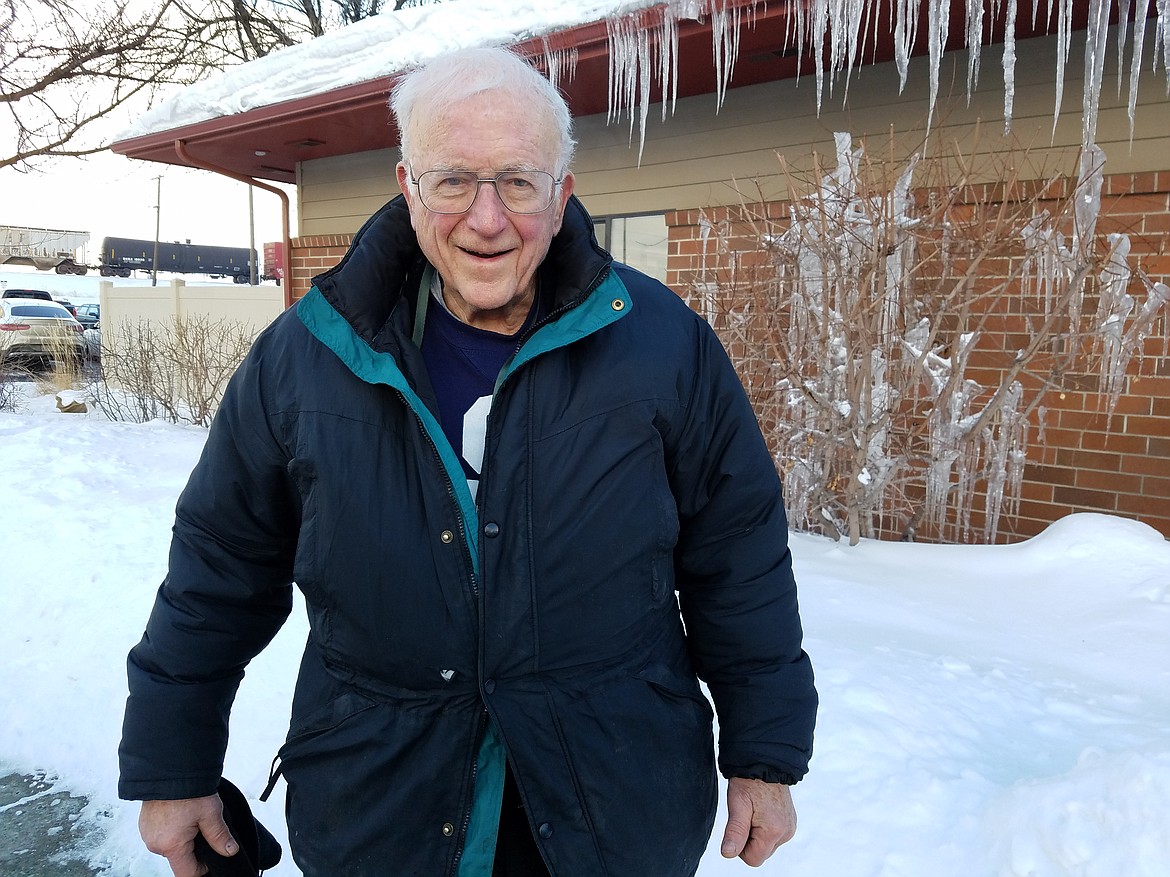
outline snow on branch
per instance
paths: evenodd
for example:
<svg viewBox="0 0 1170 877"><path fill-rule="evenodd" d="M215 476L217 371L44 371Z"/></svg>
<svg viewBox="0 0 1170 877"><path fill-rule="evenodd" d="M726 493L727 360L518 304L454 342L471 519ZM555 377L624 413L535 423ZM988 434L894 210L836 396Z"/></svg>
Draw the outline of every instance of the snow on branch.
<svg viewBox="0 0 1170 877"><path fill-rule="evenodd" d="M1152 281L1131 264L1128 236L1096 234L1105 157L1097 146L1083 152L1079 176L1025 182L1017 169L1036 162L1029 149L986 156L978 169L970 156L920 154L901 164L871 156L847 134L837 133L835 166L816 168L810 181L786 170L794 197L783 220L765 205L749 205L701 228L704 263L690 292L691 303L712 321L740 370L784 480L793 525L858 540L881 533L927 531L934 538L995 541L1003 518L1017 512L1031 429L1043 426L1041 407L1047 394L1093 372L1108 426L1132 362L1146 351L1146 340L1159 330L1169 337L1170 287Z"/></svg>

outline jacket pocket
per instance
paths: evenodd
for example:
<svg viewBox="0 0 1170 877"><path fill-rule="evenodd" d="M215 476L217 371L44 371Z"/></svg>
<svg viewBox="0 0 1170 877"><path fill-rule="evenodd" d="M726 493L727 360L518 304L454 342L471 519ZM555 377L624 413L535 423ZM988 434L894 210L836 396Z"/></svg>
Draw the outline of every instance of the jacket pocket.
<svg viewBox="0 0 1170 877"><path fill-rule="evenodd" d="M280 750L274 775L283 775L287 783L285 807L291 854L305 877L384 877L389 873L405 875L445 875L451 870L460 835L449 827L460 825L466 808L478 710L444 709L442 703L406 702L373 697L349 688L298 723Z"/></svg>
<svg viewBox="0 0 1170 877"><path fill-rule="evenodd" d="M695 873L715 819L717 790L711 708L694 681L665 665L654 664L578 696L554 695L562 739L577 789L600 844L606 873L617 875L637 874L641 877L679 877Z"/></svg>
<svg viewBox="0 0 1170 877"><path fill-rule="evenodd" d="M649 684L660 696L669 701L676 701L682 704L688 704L699 712L702 722L709 726L714 717L713 710L694 676L681 674L664 663L652 662L644 667L636 674L638 678Z"/></svg>
<svg viewBox="0 0 1170 877"><path fill-rule="evenodd" d="M298 753L303 753L313 746L314 742L328 735L351 719L376 705L374 701L353 691L346 691L328 703L309 714L306 718L291 729L287 740L280 748L271 768L267 784L259 800L266 801L277 781L283 774L290 760L295 763Z"/></svg>

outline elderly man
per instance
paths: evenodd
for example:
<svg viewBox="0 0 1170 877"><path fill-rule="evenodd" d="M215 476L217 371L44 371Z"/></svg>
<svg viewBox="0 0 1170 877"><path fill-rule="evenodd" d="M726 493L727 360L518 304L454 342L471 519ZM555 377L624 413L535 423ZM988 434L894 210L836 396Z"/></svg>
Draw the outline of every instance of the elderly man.
<svg viewBox="0 0 1170 877"><path fill-rule="evenodd" d="M178 503L169 568L141 643L131 651L120 793L143 802L140 825L147 847L167 858L176 877L203 873L193 847L199 833L220 856L237 852L214 793L222 771L230 705L247 662L264 647L290 612L292 582L303 591L311 625L294 697L290 731L271 780L285 776L290 851L309 877L416 875L685 875L695 873L714 824L717 790L711 708L697 680L706 681L720 719L719 769L730 779L723 855L759 865L796 830L789 789L807 770L817 701L804 652L779 482L738 379L711 329L664 286L613 260L593 239L591 220L573 194L571 121L559 92L522 60L502 50L470 50L441 58L402 80L391 97L403 144L397 178L403 193L364 224L346 257L262 335L230 385L200 461Z"/></svg>

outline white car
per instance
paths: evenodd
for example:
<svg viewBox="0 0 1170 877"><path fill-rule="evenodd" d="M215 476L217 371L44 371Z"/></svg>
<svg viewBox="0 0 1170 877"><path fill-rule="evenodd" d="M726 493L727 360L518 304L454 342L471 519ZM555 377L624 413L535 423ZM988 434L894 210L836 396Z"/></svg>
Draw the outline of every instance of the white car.
<svg viewBox="0 0 1170 877"><path fill-rule="evenodd" d="M81 324L59 303L39 299L3 298L0 302L0 361L22 361L69 360L79 364L85 357L86 347Z"/></svg>

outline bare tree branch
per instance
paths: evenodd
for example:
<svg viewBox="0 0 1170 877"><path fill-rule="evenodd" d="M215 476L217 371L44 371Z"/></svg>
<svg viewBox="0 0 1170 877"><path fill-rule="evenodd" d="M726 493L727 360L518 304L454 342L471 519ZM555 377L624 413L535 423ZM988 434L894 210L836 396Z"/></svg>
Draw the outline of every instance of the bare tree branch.
<svg viewBox="0 0 1170 877"><path fill-rule="evenodd" d="M147 107L162 87L195 82L208 68L207 54L172 0L162 0L145 11L132 11L124 0L105 11L79 11L61 0L0 0L0 102L9 120L0 133L0 166L28 170L37 159L88 155L103 150L125 110Z"/></svg>
<svg viewBox="0 0 1170 877"><path fill-rule="evenodd" d="M149 0L150 5L122 0L102 9L76 8L65 0L0 0L0 106L5 124L0 127L0 168L31 169L37 161L57 157L79 157L104 151L120 122L129 123L131 111L145 109L167 87L196 82L210 71L249 61L374 15L384 9L386 0ZM426 0L396 0L393 9L420 4Z"/></svg>
<svg viewBox="0 0 1170 877"><path fill-rule="evenodd" d="M385 0L202 0L187 0L180 7L190 23L201 28L202 40L209 50L220 52L227 63L251 60L264 56L280 48L305 41L378 14L386 8ZM391 8L396 11L407 6L425 5L428 0L396 0Z"/></svg>

